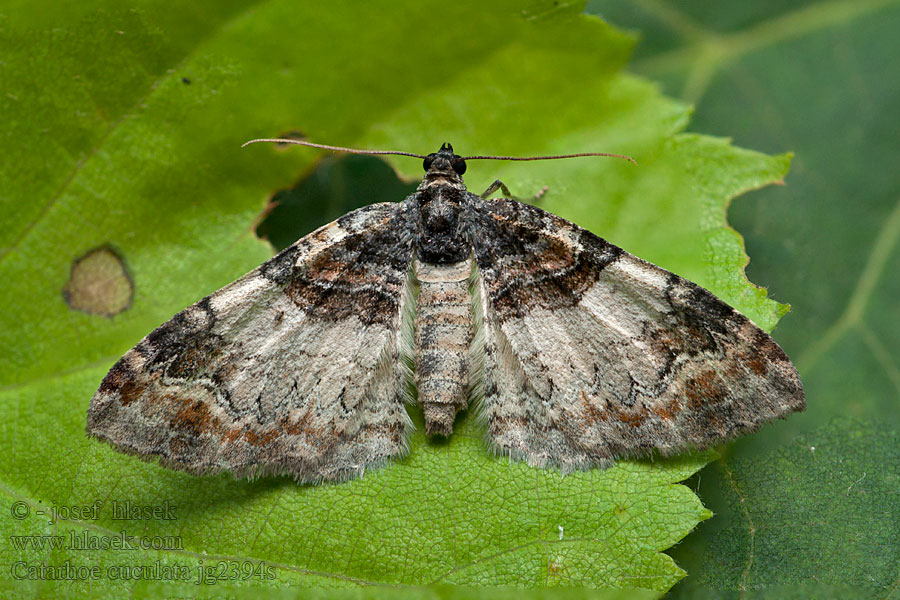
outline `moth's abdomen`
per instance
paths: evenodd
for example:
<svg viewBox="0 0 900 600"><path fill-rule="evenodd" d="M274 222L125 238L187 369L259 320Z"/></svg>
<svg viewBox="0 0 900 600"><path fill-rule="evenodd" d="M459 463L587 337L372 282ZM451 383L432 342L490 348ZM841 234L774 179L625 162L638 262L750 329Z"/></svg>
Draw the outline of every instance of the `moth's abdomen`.
<svg viewBox="0 0 900 600"><path fill-rule="evenodd" d="M473 305L468 283L473 267L471 259L452 264L438 265L416 261L415 272L421 287L416 306L415 329L416 361L416 381L419 403L423 407L427 435L439 434L446 436L451 434L456 413L467 406L468 382L468 352L474 336Z"/></svg>

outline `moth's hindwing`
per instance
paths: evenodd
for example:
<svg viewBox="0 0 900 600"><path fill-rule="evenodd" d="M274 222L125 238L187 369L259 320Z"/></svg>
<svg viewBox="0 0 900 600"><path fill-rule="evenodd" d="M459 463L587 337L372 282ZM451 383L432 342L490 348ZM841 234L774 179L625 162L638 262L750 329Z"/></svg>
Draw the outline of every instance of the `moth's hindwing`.
<svg viewBox="0 0 900 600"><path fill-rule="evenodd" d="M411 425L404 409L403 390L408 368L400 357L400 320L410 297L404 293L412 254L412 227L404 203L366 206L308 235L245 276L186 309L148 335L115 364L92 399L87 420L87 432L124 451L147 458L158 456L164 465L196 473L230 471L239 476L286 473L304 481L345 480L406 451L406 434Z"/></svg>
<svg viewBox="0 0 900 600"><path fill-rule="evenodd" d="M689 448L701 448L753 431L764 422L804 408L804 395L796 370L779 346L751 321L706 290L674 274L638 258L559 217L512 199L481 202L475 218L474 246L479 273L476 289L483 396L481 411L493 449L536 465L555 464L563 470L610 465L616 458L642 456L657 448L664 456Z"/></svg>

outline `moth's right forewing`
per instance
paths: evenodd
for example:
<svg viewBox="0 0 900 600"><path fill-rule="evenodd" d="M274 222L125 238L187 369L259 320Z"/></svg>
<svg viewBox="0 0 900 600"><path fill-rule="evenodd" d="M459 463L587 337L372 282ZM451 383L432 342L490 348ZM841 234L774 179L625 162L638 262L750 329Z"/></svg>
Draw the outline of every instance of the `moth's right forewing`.
<svg viewBox="0 0 900 600"><path fill-rule="evenodd" d="M412 253L413 225L405 202L365 206L310 234L248 274L184 310L151 333L114 365L93 398L88 413L87 432L125 451L146 458L158 456L165 465L195 473L230 471L239 476L286 473L304 481L345 480L406 451L405 435L411 426L402 401L408 367L400 358L401 318L411 297L405 290Z"/></svg>

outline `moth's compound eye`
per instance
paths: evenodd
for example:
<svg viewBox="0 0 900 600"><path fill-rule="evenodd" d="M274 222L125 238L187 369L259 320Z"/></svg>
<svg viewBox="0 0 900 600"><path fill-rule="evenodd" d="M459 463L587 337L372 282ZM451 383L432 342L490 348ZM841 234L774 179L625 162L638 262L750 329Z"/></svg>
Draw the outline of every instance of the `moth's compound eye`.
<svg viewBox="0 0 900 600"><path fill-rule="evenodd" d="M431 166L437 155L434 153L427 155L423 162L423 167L426 172L430 170Z"/></svg>
<svg viewBox="0 0 900 600"><path fill-rule="evenodd" d="M452 164L453 170L459 175L463 175L466 171L467 166L463 159L459 158L459 159L453 161Z"/></svg>

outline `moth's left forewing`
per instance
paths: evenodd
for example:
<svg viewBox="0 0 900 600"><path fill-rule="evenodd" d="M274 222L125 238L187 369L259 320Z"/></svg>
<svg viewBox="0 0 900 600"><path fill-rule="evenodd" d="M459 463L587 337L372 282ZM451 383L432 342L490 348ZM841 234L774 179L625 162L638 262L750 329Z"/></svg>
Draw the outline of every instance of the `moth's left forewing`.
<svg viewBox="0 0 900 600"><path fill-rule="evenodd" d="M474 247L480 275L475 287L478 295L484 376L482 414L495 450L539 465L556 464L565 470L611 464L616 458L646 455L655 448L668 455L692 447L701 448L757 429L763 422L804 408L802 388L795 369L778 345L744 316L699 286L634 256L563 219L536 208L510 200L491 200L480 204Z"/></svg>

